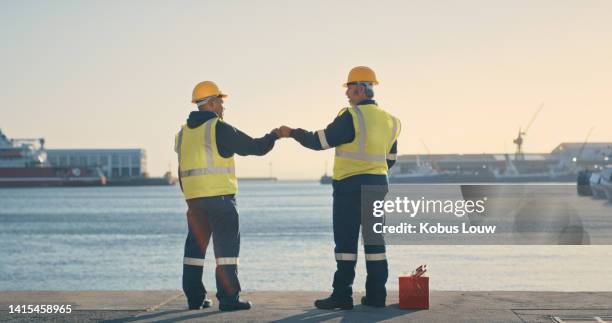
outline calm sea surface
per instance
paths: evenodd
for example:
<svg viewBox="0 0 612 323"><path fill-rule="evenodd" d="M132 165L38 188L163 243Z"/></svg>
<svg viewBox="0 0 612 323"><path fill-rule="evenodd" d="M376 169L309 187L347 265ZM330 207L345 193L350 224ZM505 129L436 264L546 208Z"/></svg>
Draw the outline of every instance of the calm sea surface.
<svg viewBox="0 0 612 323"><path fill-rule="evenodd" d="M123 290L180 289L183 249L187 228L185 216L186 206L178 187L102 187L97 188L23 189L0 189L0 290ZM242 237L240 267L240 276L244 290L329 290L335 266L331 228L331 187L312 182L282 182L241 182L238 197ZM390 264L389 289L397 289L397 276L423 263L428 264L433 290L503 290L612 291L612 246L390 246L388 253ZM214 290L214 259L211 248L205 266L204 283ZM363 256L361 246L355 290L363 290L365 275Z"/></svg>

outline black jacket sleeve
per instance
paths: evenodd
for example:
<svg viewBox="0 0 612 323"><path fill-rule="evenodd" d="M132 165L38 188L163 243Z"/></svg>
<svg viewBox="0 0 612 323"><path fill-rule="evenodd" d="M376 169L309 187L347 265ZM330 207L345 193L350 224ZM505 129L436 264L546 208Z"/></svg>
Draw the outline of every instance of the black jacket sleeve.
<svg viewBox="0 0 612 323"><path fill-rule="evenodd" d="M181 175L180 166L177 170L179 185L182 192L183 192L183 189L181 176L180 173Z"/></svg>
<svg viewBox="0 0 612 323"><path fill-rule="evenodd" d="M398 141L396 140L392 146L387 156L387 164L389 169L391 169L396 162L397 158L397 149Z"/></svg>
<svg viewBox="0 0 612 323"><path fill-rule="evenodd" d="M331 123L324 129L313 132L298 128L291 131L291 136L303 146L310 149L319 150L327 149L351 142L354 140L355 134L352 117L350 113L344 111Z"/></svg>
<svg viewBox="0 0 612 323"><path fill-rule="evenodd" d="M268 153L274 146L275 142L279 137L273 132L272 132L260 138L253 138L225 122L219 121L216 126L216 141L219 153L222 157L228 158L235 154L242 156L254 155L258 156L262 156Z"/></svg>

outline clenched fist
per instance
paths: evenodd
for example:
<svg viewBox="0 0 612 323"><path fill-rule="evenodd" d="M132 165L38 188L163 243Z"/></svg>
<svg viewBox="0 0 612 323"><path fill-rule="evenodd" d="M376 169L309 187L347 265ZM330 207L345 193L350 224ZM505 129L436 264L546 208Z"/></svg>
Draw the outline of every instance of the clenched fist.
<svg viewBox="0 0 612 323"><path fill-rule="evenodd" d="M284 125L279 128L278 127L279 137L281 138L285 138L290 137L291 132L293 129Z"/></svg>

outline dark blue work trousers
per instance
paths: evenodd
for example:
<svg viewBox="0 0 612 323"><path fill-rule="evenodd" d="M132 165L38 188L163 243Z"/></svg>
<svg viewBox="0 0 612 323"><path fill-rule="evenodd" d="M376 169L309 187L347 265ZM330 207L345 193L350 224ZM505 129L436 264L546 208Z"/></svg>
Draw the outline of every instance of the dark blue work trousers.
<svg viewBox="0 0 612 323"><path fill-rule="evenodd" d="M240 244L239 216L236 206L236 201L233 195L198 198L187 200L188 207L187 216L189 232L185 243L183 269L183 290L187 298L190 307L197 307L202 305L207 293L202 281L203 266L207 248L212 235L216 262L216 269L215 273L217 292L216 296L221 304L231 304L237 302L241 289L239 281L237 268L239 256Z"/></svg>
<svg viewBox="0 0 612 323"><path fill-rule="evenodd" d="M355 275L355 268L357 260L359 235L362 222L361 213L361 191L353 192L334 192L333 209L333 227L337 268L334 276L333 287L333 296L343 300L352 296L352 287ZM375 302L384 301L386 297L386 284L388 277L388 263L386 259L384 242L378 245L364 245L367 274L366 283L366 294L369 300ZM384 199L384 194L380 197L367 197Z"/></svg>

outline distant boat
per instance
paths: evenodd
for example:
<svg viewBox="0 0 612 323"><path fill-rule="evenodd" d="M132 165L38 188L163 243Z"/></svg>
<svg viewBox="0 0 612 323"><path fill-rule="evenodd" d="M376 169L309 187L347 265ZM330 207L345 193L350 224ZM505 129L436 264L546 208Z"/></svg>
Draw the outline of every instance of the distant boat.
<svg viewBox="0 0 612 323"><path fill-rule="evenodd" d="M327 175L327 173L320 178L320 184L331 184L333 183L333 179L332 177Z"/></svg>
<svg viewBox="0 0 612 323"><path fill-rule="evenodd" d="M319 179L320 184L331 184L333 183L333 179L332 177L327 175L328 169L328 165L326 161L325 166L325 172L323 176Z"/></svg>

